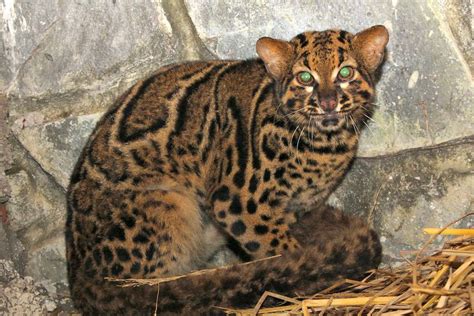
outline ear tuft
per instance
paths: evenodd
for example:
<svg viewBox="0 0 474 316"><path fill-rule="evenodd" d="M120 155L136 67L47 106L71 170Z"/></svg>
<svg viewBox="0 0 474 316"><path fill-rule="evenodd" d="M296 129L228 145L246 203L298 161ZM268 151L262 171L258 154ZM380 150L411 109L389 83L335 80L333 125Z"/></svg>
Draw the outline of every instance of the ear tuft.
<svg viewBox="0 0 474 316"><path fill-rule="evenodd" d="M256 44L256 49L257 53L262 60L265 64L267 71L276 79L281 79L285 74L289 67L289 65L292 60L294 52L293 46L288 42L281 40L274 39L269 37L263 37L258 40Z"/></svg>
<svg viewBox="0 0 474 316"><path fill-rule="evenodd" d="M389 34L387 30L384 26L380 25L376 25L356 34L353 40L353 46L358 54L362 60L367 69L372 73L376 70L383 61L384 53L385 48L389 40Z"/></svg>

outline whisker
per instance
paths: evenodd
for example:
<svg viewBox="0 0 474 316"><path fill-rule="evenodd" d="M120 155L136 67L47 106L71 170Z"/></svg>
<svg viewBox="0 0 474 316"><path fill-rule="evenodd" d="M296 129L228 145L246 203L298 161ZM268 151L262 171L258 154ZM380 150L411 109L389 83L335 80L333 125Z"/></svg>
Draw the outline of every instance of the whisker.
<svg viewBox="0 0 474 316"><path fill-rule="evenodd" d="M279 102L279 104L276 110L277 115L279 111L281 106L282 106L282 102ZM276 123L277 116L275 115L273 120L273 124L277 124Z"/></svg>
<svg viewBox="0 0 474 316"><path fill-rule="evenodd" d="M362 114L367 118L373 122L377 124L378 124L377 121L370 116L368 115L363 111L362 110ZM362 108L368 112L370 112L369 108L368 110L364 105L361 105Z"/></svg>
<svg viewBox="0 0 474 316"><path fill-rule="evenodd" d="M296 155L297 155L296 157L299 155L299 149L298 151L299 147L299 143L302 135L304 131L305 127L303 127L302 131L301 131L297 141L296 151Z"/></svg>
<svg viewBox="0 0 474 316"><path fill-rule="evenodd" d="M314 132L312 122L312 116L310 116L308 131L310 134L311 135L307 137L311 140L310 142L312 150L313 148L314 136Z"/></svg>
<svg viewBox="0 0 474 316"><path fill-rule="evenodd" d="M311 122L312 118L310 115L309 121L307 126L308 126L307 132L306 132L308 139L311 139L310 130Z"/></svg>
<svg viewBox="0 0 474 316"><path fill-rule="evenodd" d="M374 136L375 136L375 135L369 125L364 121L362 121L368 129L370 133Z"/></svg>
<svg viewBox="0 0 474 316"><path fill-rule="evenodd" d="M299 125L297 125L297 126L292 134L292 135L289 142L290 154L291 155L293 150L292 149L292 141L294 136L296 132L299 128Z"/></svg>
<svg viewBox="0 0 474 316"><path fill-rule="evenodd" d="M348 114L344 114L345 126L345 128L349 128L349 125Z"/></svg>
<svg viewBox="0 0 474 316"><path fill-rule="evenodd" d="M357 136L360 137L360 132L351 114L350 113L349 118L350 118L352 122L352 126L353 126Z"/></svg>
<svg viewBox="0 0 474 316"><path fill-rule="evenodd" d="M284 115L284 117L287 117L291 115L294 115L306 109L306 107L304 107L297 110L294 110L294 111L287 113L289 114Z"/></svg>
<svg viewBox="0 0 474 316"><path fill-rule="evenodd" d="M364 113L362 113L364 116L374 123L378 125L378 122L366 114Z"/></svg>
<svg viewBox="0 0 474 316"><path fill-rule="evenodd" d="M371 113L374 111L372 110L368 108L367 108L365 104L360 104L360 105L367 113Z"/></svg>

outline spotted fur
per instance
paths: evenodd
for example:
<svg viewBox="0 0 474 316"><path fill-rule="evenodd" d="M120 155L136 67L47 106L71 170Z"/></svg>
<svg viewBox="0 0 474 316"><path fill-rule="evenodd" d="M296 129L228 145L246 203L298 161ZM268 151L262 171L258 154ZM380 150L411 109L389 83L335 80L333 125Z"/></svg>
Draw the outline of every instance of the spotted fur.
<svg viewBox="0 0 474 316"><path fill-rule="evenodd" d="M263 38L256 44L261 60L192 62L164 67L148 79L138 82L115 103L98 124L85 147L73 173L68 192L68 215L66 233L69 281L74 302L85 314L140 314L153 309L156 293L154 288L120 289L104 281L104 277L129 278L153 278L181 274L206 267L210 258L223 247L230 247L244 261L279 254L284 256L267 262L236 267L212 276L202 276L164 285L160 293L160 308L163 313L210 313L209 305L249 306L266 289L289 294L315 291L338 277L359 277L364 270L377 265L380 259L380 247L376 235L361 223L325 206L324 202L348 169L356 153L359 130L371 114L374 91L374 73L381 61L385 44L379 37L388 37L383 27L377 26L355 35L337 30L301 33L289 42ZM337 71L348 64L355 71L349 82L338 82ZM315 79L311 86L300 84L296 77L300 71L309 71ZM330 110L321 104L332 104ZM302 216L310 219L298 222Z"/></svg>

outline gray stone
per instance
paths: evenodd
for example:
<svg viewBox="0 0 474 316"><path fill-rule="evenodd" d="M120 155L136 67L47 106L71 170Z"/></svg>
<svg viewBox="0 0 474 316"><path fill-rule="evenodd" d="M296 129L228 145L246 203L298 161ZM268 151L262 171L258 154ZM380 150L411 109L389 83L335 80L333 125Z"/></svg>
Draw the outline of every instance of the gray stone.
<svg viewBox="0 0 474 316"><path fill-rule="evenodd" d="M24 268L26 260L25 255L25 249L21 242L19 241L14 232L12 232L8 225L2 224L0 221L0 260L7 260L15 265L15 269L21 273L24 272Z"/></svg>
<svg viewBox="0 0 474 316"><path fill-rule="evenodd" d="M145 66L155 63L172 62L174 41L172 37L170 26L158 1L101 1L97 2L83 1L67 1L47 0L39 2L7 1L9 12L4 17L4 23L9 27L4 36L4 42L9 51L7 58L15 75L8 92L24 97L58 93L84 88L94 90L114 87L119 82L128 78Z"/></svg>
<svg viewBox="0 0 474 316"><path fill-rule="evenodd" d="M4 226L0 221L0 249L2 249L2 251L0 253L0 259L10 259L11 253L11 251L9 243L6 232L4 228Z"/></svg>
<svg viewBox="0 0 474 316"><path fill-rule="evenodd" d="M23 118L31 112L42 114L47 122L73 115L89 114L104 111L117 96L122 93L136 81L149 75L161 65L168 64L181 59L181 51L177 49L179 37L174 35L159 1L144 0L132 2L126 1L99 1L101 2L49 0L37 2L8 1L4 9L9 11L4 17L3 44L5 48L5 59L10 69L14 74L8 84L8 92L10 100L10 115L14 120Z"/></svg>
<svg viewBox="0 0 474 316"><path fill-rule="evenodd" d="M20 272L44 283L43 287L47 286L49 292L54 293L56 288L66 289L66 269L64 243L64 228L66 215L65 190L54 181L52 176L44 172L37 162L30 157L26 151L21 149L20 144L13 142L12 146L14 149L13 166L9 171L7 176L12 189L12 197L7 205L8 206L9 224L7 228L10 236L8 242L11 252L11 256Z"/></svg>
<svg viewBox="0 0 474 316"><path fill-rule="evenodd" d="M44 124L40 124L40 122L34 122L35 113L30 113L26 122L21 119L15 122L12 129L18 139L45 171L52 175L63 188L67 187L70 174L78 157L97 121L103 113L72 117ZM38 120L41 121L42 117L38 114ZM30 122L31 126L25 125Z"/></svg>
<svg viewBox="0 0 474 316"><path fill-rule="evenodd" d="M66 210L64 189L57 184L50 175L44 172L38 164L32 159L31 159L26 151L21 149L20 144L14 143L12 147L14 148L14 163L7 176L12 190L12 197L7 205L9 220L9 229L17 233L17 237L28 250L57 234L62 234L64 229Z"/></svg>
<svg viewBox="0 0 474 316"><path fill-rule="evenodd" d="M4 173L5 170L8 169L11 162L10 151L8 145L7 139L7 135L9 135L9 127L7 123L8 112L7 101L5 96L0 94L0 210L4 207L3 203L7 202L10 196L10 188ZM0 221L2 220L2 216L0 213Z"/></svg>
<svg viewBox="0 0 474 316"><path fill-rule="evenodd" d="M53 312L58 313L61 311L70 311L72 305L69 299L64 297L60 297L50 292L43 286L39 283L35 282L31 277L21 277L15 269L13 263L7 260L0 260L0 315L45 315Z"/></svg>
<svg viewBox="0 0 474 316"><path fill-rule="evenodd" d="M0 258L0 281L1 283L5 283L9 282L14 279L20 277L19 273L15 270L14 264L11 260L6 260L2 258L1 260Z"/></svg>
<svg viewBox="0 0 474 316"><path fill-rule="evenodd" d="M385 263L401 262L400 250L414 250L420 248L426 239L421 230L428 227L440 228L472 211L474 200L474 175L472 171L474 167L474 137L463 142L448 144L435 148L429 149L407 151L381 158L360 158L356 160L351 172L331 198L331 203L350 213L366 218L368 223L374 226L379 233L384 246ZM461 222L462 227L474 227L474 215Z"/></svg>
<svg viewBox="0 0 474 316"><path fill-rule="evenodd" d="M5 38L5 32L8 28L8 24L4 20L0 29L0 90L3 91L6 89L12 77L12 73L9 62L6 56L7 52L6 43L9 40ZM11 6L5 5L0 5L0 17L4 17L7 13ZM8 4L12 4L11 0Z"/></svg>
<svg viewBox="0 0 474 316"><path fill-rule="evenodd" d="M339 2L318 0L301 2L269 1L252 2L237 0L216 3L208 0L186 2L191 17L201 38L211 51L222 58L256 57L255 42L261 35L288 39L305 30L312 29L342 28L355 32L375 24L384 24L390 31L387 61L384 66L382 79L378 86L378 110L370 127L364 133L359 152L359 156L372 156L396 152L403 149L436 144L474 134L474 116L472 80L469 70L457 52L457 46L443 30L443 24L438 17L443 15L442 9L434 3L423 1L351 1Z"/></svg>
<svg viewBox="0 0 474 316"><path fill-rule="evenodd" d="M53 238L43 241L41 245L37 246L34 250L30 251L29 256L27 260L25 272L26 275L34 276L35 280L45 282L50 285L48 289L52 292L55 290L55 283L64 283L67 278L64 234L62 232L56 234Z"/></svg>
<svg viewBox="0 0 474 316"><path fill-rule="evenodd" d="M472 6L473 2L470 0L438 0L438 2L445 14L444 18L440 17L445 20L449 28L447 31L449 37L449 31L451 31L454 38L461 52L465 58L468 65L469 65L471 72L474 70L474 52L472 43L473 37L472 26L473 28L473 17Z"/></svg>

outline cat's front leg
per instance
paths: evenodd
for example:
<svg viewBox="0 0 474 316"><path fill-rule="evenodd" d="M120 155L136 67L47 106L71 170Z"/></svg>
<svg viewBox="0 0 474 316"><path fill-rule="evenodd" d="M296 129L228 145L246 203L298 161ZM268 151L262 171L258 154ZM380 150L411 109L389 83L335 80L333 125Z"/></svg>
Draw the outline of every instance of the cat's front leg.
<svg viewBox="0 0 474 316"><path fill-rule="evenodd" d="M213 215L217 222L228 234L233 240L237 241L240 246L248 256L247 260L266 257L290 251L291 252L300 248L299 242L290 234L290 225L295 222L295 217L293 213L286 212L278 205L272 205L265 200L265 196L254 194L244 191L232 190L226 185L221 185L212 195L212 209Z"/></svg>

